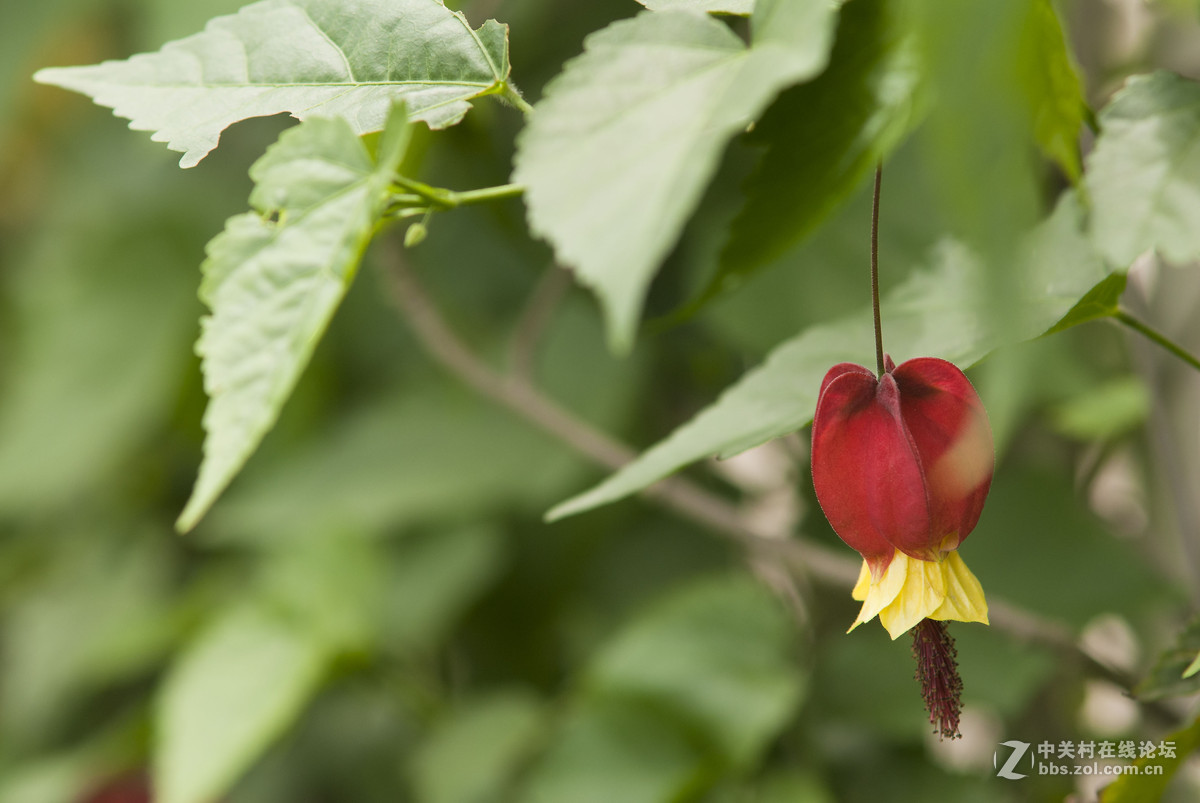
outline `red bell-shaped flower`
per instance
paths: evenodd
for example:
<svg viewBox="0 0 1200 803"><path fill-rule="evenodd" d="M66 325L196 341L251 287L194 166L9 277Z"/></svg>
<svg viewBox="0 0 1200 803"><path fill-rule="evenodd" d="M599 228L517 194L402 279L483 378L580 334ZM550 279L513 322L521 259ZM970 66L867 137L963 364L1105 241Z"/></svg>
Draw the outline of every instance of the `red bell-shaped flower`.
<svg viewBox="0 0 1200 803"><path fill-rule="evenodd" d="M963 541L978 521L993 475L994 453L991 431L982 402L964 374L951 363L937 358L915 358L896 367L888 356L882 377L859 365L843 363L830 368L822 383L813 424L812 473L818 501L836 533L865 558L873 583L878 583L898 552L921 561L940 561Z"/></svg>

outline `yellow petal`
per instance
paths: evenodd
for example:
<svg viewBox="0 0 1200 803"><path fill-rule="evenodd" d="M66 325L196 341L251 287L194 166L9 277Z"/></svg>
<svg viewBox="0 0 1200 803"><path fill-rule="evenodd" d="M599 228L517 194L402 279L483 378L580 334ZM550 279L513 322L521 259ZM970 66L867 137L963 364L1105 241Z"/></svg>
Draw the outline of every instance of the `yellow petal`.
<svg viewBox="0 0 1200 803"><path fill-rule="evenodd" d="M918 562L898 551L878 582L870 582L870 572L865 562L858 581L852 594L854 598L863 600L863 605L856 619L847 632L851 631L859 625L872 619L895 600L900 593L905 584L910 562Z"/></svg>
<svg viewBox="0 0 1200 803"><path fill-rule="evenodd" d="M866 561L864 560L861 568L859 577L852 591L852 598L858 601L862 601L867 598L868 590L870 583L870 570Z"/></svg>
<svg viewBox="0 0 1200 803"><path fill-rule="evenodd" d="M940 608L946 597L946 582L941 562L914 559L904 555L907 566L906 578L900 591L886 607L879 611L880 622L894 640ZM896 560L901 559L898 553Z"/></svg>
<svg viewBox="0 0 1200 803"><path fill-rule="evenodd" d="M978 580L965 564L957 551L952 551L940 562L944 577L945 597L944 602L928 617L934 619L989 623L987 605L981 585Z"/></svg>

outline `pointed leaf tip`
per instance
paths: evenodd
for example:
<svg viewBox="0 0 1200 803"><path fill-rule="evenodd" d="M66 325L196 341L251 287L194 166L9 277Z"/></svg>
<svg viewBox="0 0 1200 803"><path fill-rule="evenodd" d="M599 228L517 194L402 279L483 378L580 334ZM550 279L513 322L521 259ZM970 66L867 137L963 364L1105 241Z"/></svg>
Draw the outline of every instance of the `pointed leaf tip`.
<svg viewBox="0 0 1200 803"><path fill-rule="evenodd" d="M339 116L358 134L382 130L393 101L407 102L411 118L440 129L457 123L470 108L473 99L502 90L509 76L507 27L491 20L473 31L463 15L446 8L440 0L347 0L338 4L316 0L264 0L210 21L203 32L169 43L156 52L90 66L47 68L35 74L36 81L80 92L129 120L131 129L153 132L152 138L183 154L180 167L193 167L217 146L222 130L240 120L286 112L299 119Z"/></svg>
<svg viewBox="0 0 1200 803"><path fill-rule="evenodd" d="M204 457L193 493L175 525L183 533L194 527L240 470L277 419L357 271L358 264L385 207L392 178L403 157L411 125L397 106L381 139L377 164L373 164L363 144L345 121L317 119L288 130L250 170L257 183L251 199L258 210L230 218L224 231L209 243L200 295L212 311L202 322L202 333L197 345L210 401L202 422L206 431ZM267 213L286 211L277 221Z"/></svg>

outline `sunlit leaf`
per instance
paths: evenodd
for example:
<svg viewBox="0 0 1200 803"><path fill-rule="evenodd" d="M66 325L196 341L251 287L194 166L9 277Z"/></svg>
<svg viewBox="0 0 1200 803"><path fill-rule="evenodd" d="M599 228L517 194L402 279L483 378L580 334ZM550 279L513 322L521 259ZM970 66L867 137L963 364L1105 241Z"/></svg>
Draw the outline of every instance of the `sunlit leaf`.
<svg viewBox="0 0 1200 803"><path fill-rule="evenodd" d="M207 434L204 458L193 494L177 523L183 531L195 525L248 459L277 418L357 270L363 252L384 209L392 176L406 149L410 128L398 106L381 141L377 164L373 164L363 144L345 121L314 119L286 132L250 170L256 185L250 201L257 211L230 218L223 233L209 243L200 293L213 313L204 319L197 350L202 357L209 404L203 420Z"/></svg>
<svg viewBox="0 0 1200 803"><path fill-rule="evenodd" d="M1141 253L1154 247L1169 260L1183 262L1200 257L1200 228L1195 224L1200 215L1200 84L1166 71L1132 77L1099 114L1102 131L1088 159L1086 182L1093 203L1092 236L1098 250L1116 266L1127 267Z"/></svg>
<svg viewBox="0 0 1200 803"><path fill-rule="evenodd" d="M273 615L249 607L226 614L198 637L166 677L156 711L157 748L154 760L156 798L164 803L208 803L217 798L299 714L317 688L330 657L325 644Z"/></svg>
<svg viewBox="0 0 1200 803"><path fill-rule="evenodd" d="M393 102L406 102L411 117L438 129L457 123L470 108L470 99L504 91L509 73L506 26L490 21L473 31L462 14L446 9L441 0L263 0L232 15L212 19L203 32L168 44L157 52L91 66L42 69L34 76L38 81L78 91L131 120L131 129L153 131L153 138L184 154L180 166L192 167L217 146L221 131L238 120L287 112L300 119L338 117L345 120L356 135L383 129Z"/></svg>
<svg viewBox="0 0 1200 803"><path fill-rule="evenodd" d="M754 10L752 43L748 48L726 25L707 16L685 12L648 12L612 25L586 39L584 54L571 62L550 85L520 140L513 179L527 186L526 199L532 231L552 242L561 261L575 269L577 278L596 292L605 311L610 341L618 351L630 348L648 284L693 210L729 139L750 124L780 89L815 75L824 67L831 42L835 8L829 0L762 0Z"/></svg>
<svg viewBox="0 0 1200 803"><path fill-rule="evenodd" d="M1066 195L1054 215L1025 241L1024 300L1019 314L1006 321L978 314L986 285L979 262L961 244L945 243L932 254L930 270L917 273L883 302L885 346L898 363L913 356L937 356L967 367L1001 345L1035 337L1060 320L1080 298L1105 277L1105 270L1088 246L1081 230L1081 214L1073 195ZM873 338L870 312L808 330L774 350L763 365L751 371L687 423L594 488L552 509L547 516L553 520L610 502L640 490L685 464L713 455L728 456L796 430L811 421L821 380L828 368L840 362L871 363Z"/></svg>

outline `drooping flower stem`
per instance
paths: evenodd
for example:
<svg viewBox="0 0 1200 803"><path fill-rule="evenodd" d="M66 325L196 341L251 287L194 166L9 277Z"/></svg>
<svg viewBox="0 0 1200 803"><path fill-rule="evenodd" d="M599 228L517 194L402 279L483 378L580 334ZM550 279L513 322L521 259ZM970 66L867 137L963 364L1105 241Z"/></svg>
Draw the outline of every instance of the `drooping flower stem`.
<svg viewBox="0 0 1200 803"><path fill-rule="evenodd" d="M879 207L882 167L882 162L878 162L875 171L871 228L870 263L872 301L874 320L874 328L877 364L877 373L881 378L885 372L884 355L882 342L878 271L878 233Z"/></svg>
<svg viewBox="0 0 1200 803"><path fill-rule="evenodd" d="M917 663L916 678L921 685L923 699L936 733L942 738L956 739L961 736L959 729L961 706L962 681L958 673L955 644L944 621L924 619L913 629L913 653Z"/></svg>

